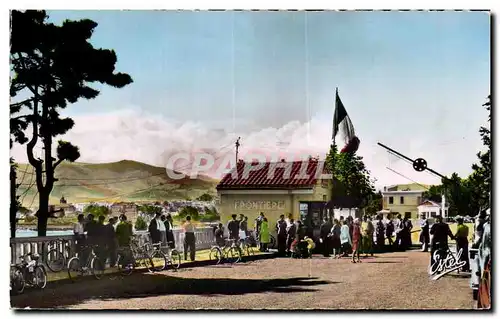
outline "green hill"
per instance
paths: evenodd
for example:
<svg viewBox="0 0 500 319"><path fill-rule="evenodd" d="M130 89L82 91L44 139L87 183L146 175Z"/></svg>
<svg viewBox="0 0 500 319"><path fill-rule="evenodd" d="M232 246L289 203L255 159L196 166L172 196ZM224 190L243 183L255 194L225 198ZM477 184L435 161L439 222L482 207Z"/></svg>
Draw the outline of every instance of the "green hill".
<svg viewBox="0 0 500 319"><path fill-rule="evenodd" d="M193 199L207 193L212 195L216 193L215 187L218 181L205 176L200 176L196 179L185 178L178 180L172 179L168 176L165 168L153 166L135 161L125 160L113 163L96 164L80 163L62 163L57 167L55 175L58 179L51 194L50 203L58 204L60 199L63 195L69 203L79 203L97 201L115 202L120 201L165 201L179 199ZM18 178L20 199L25 207L38 206L38 200L33 167L27 164L18 164Z"/></svg>

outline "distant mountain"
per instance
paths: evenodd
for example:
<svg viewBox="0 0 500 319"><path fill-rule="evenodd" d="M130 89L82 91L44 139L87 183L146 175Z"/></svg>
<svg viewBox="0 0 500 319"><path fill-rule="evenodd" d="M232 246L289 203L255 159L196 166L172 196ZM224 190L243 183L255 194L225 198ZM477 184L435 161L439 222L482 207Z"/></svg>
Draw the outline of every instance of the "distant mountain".
<svg viewBox="0 0 500 319"><path fill-rule="evenodd" d="M117 202L122 201L136 202L145 201L167 201L177 199L194 199L205 193L215 195L218 181L206 176L199 175L197 179L192 179L188 177L178 180L169 177L165 168L157 167L135 161L123 160L118 162L101 164L73 163L63 162L56 169L55 175L58 179L51 194L50 203L57 204L63 195L68 203L79 203L97 201ZM20 186L18 194L22 195L20 199L24 207L38 207L38 200L33 167L27 164L19 164L17 176Z"/></svg>

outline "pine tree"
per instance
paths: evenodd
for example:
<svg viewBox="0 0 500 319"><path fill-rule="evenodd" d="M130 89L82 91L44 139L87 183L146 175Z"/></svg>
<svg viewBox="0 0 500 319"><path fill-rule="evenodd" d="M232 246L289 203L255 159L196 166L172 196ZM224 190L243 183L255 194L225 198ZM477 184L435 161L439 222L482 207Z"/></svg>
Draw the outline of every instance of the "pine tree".
<svg viewBox="0 0 500 319"><path fill-rule="evenodd" d="M88 19L77 21L66 20L60 27L46 21L48 17L45 11L27 10L23 12L14 10L11 14L11 42L10 55L11 65L10 106L11 144L13 138L20 144L26 144L29 163L34 167L39 198L38 223L38 236L46 236L48 217L54 217L49 210L49 196L56 181L54 174L59 164L64 161L75 161L80 157L79 148L66 141L57 141L56 159L53 155L52 146L56 137L64 134L73 127L74 121L70 118L62 118L59 112L69 104L74 103L81 98L92 99L98 96L99 91L89 85L95 82L121 88L131 83L133 79L127 74L115 72L116 56L115 51L94 48L89 41L98 23ZM44 158L35 158L34 149L38 142L43 143ZM32 129L28 138L26 130L29 125Z"/></svg>

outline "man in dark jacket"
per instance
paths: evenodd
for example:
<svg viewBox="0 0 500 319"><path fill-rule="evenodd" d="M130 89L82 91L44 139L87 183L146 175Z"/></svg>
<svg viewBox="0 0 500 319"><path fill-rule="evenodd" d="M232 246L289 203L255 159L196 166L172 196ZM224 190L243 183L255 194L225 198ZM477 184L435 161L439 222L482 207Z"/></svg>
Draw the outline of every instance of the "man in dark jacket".
<svg viewBox="0 0 500 319"><path fill-rule="evenodd" d="M287 229L287 235L286 250L287 254L291 254L290 249L292 244L295 239L297 230L297 227L295 223L293 218L290 218L289 221L289 225Z"/></svg>
<svg viewBox="0 0 500 319"><path fill-rule="evenodd" d="M434 253L440 248L443 252L448 250L448 237L455 240L455 238L451 231L448 224L444 223L442 216L436 216L436 223L433 224L430 229L430 234L433 235L431 241L431 267L434 263Z"/></svg>
<svg viewBox="0 0 500 319"><path fill-rule="evenodd" d="M108 224L104 226L104 235L106 244L107 252L107 257L109 257L110 261L110 267L114 267L116 263L117 257L118 242L117 239L115 232L115 228L114 226L116 222L116 218L113 217L109 219Z"/></svg>
<svg viewBox="0 0 500 319"><path fill-rule="evenodd" d="M425 213L421 213L421 218L419 222L421 230L420 232L419 239L420 244L421 242L423 252L427 252L430 239L429 232L429 222L425 215Z"/></svg>
<svg viewBox="0 0 500 319"><path fill-rule="evenodd" d="M101 263L101 267L104 267L105 263L107 259L108 251L108 244L106 236L106 231L104 223L105 219L105 215L100 215L96 224L96 243L97 245L95 253L98 256Z"/></svg>
<svg viewBox="0 0 500 319"><path fill-rule="evenodd" d="M155 218L151 220L151 221L149 225L148 230L150 234L152 242L153 243L155 244L161 242L161 234L159 225L162 221L161 220L161 213L156 213Z"/></svg>
<svg viewBox="0 0 500 319"><path fill-rule="evenodd" d="M287 230L287 225L283 215L280 215L280 217L276 224L277 237L278 249L278 254L282 256L285 255L286 251Z"/></svg>
<svg viewBox="0 0 500 319"><path fill-rule="evenodd" d="M332 228L332 226L328 219L329 218L324 218L323 222L320 228L320 237L322 246L323 256L326 257L330 257L330 242L329 244L330 238L330 232Z"/></svg>
<svg viewBox="0 0 500 319"><path fill-rule="evenodd" d="M97 245L99 240L99 227L94 219L94 215L92 214L88 214L87 218L87 222L86 222L84 227L85 231L87 234L87 243L91 246Z"/></svg>
<svg viewBox="0 0 500 319"><path fill-rule="evenodd" d="M235 218L237 218L237 215L236 214L232 214L232 220L229 221L227 225L227 227L229 234L229 239L235 240L238 241L239 239L239 221Z"/></svg>
<svg viewBox="0 0 500 319"><path fill-rule="evenodd" d="M171 215L169 214L168 214L164 223L166 231L166 240L170 248L175 248L175 240L173 232L173 220Z"/></svg>

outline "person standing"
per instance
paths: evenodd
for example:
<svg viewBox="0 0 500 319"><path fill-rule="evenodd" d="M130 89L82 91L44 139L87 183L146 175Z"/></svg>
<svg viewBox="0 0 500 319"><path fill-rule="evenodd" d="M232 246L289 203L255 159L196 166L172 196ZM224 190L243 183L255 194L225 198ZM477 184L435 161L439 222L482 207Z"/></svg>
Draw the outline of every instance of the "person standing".
<svg viewBox="0 0 500 319"><path fill-rule="evenodd" d="M195 228L191 221L191 217L187 216L184 224L183 227L185 237L184 240L184 259L187 260L188 249L190 253L190 257L191 261L195 261L196 243L195 232Z"/></svg>
<svg viewBox="0 0 500 319"><path fill-rule="evenodd" d="M270 241L269 227L267 218L264 217L260 225L260 230L259 235L260 235L259 239L260 243L260 251L263 252L267 252L268 250L268 245Z"/></svg>
<svg viewBox="0 0 500 319"><path fill-rule="evenodd" d="M356 218L353 223L353 227L352 248L352 263L361 262L360 260L361 230L360 219ZM356 255L357 257L357 262L355 259Z"/></svg>
<svg viewBox="0 0 500 319"><path fill-rule="evenodd" d="M334 218L333 226L331 230L331 238L334 256L334 257L338 257L340 254L341 243L340 240L341 226L338 220Z"/></svg>
<svg viewBox="0 0 500 319"><path fill-rule="evenodd" d="M484 219L483 227L482 232L482 238L480 242L479 249L480 271L480 280L478 292L478 308L483 309L487 309L491 308L491 251L492 247L491 224L491 215L486 215Z"/></svg>
<svg viewBox="0 0 500 319"><path fill-rule="evenodd" d="M168 213L164 222L166 235L166 240L169 247L173 249L175 248L175 240L173 232L173 220L171 215L169 214Z"/></svg>
<svg viewBox="0 0 500 319"><path fill-rule="evenodd" d="M113 217L108 220L108 224L104 226L105 239L106 243L107 253L107 258L108 256L110 261L109 263L110 267L115 267L117 258L118 241L117 240L115 232L115 227L116 219Z"/></svg>
<svg viewBox="0 0 500 319"><path fill-rule="evenodd" d="M411 220L407 217L405 215L404 222L404 248L407 249L411 248L412 245L411 232L413 228L413 226Z"/></svg>
<svg viewBox="0 0 500 319"><path fill-rule="evenodd" d="M394 236L395 228L392 218L392 216L388 216L388 221L386 227L386 236L388 240L389 249L392 250L394 245L393 236Z"/></svg>
<svg viewBox="0 0 500 319"><path fill-rule="evenodd" d="M382 215L378 214L376 218L377 218L376 227L375 225L376 239L376 243L377 249L380 253L384 251L385 241L385 226L382 220Z"/></svg>
<svg viewBox="0 0 500 319"><path fill-rule="evenodd" d="M288 214L286 219L285 220L285 221L287 225L287 229L293 222L293 214Z"/></svg>
<svg viewBox="0 0 500 319"><path fill-rule="evenodd" d="M322 246L323 256L326 257L330 257L330 244L329 246L330 232L332 227L333 226L329 223L328 218L325 217L322 224L320 228L320 238Z"/></svg>
<svg viewBox="0 0 500 319"><path fill-rule="evenodd" d="M276 224L277 237L278 249L278 254L281 256L285 255L286 247L287 233L286 231L287 227L286 223L284 219L284 215L280 215L280 217Z"/></svg>
<svg viewBox="0 0 500 319"><path fill-rule="evenodd" d="M462 249L462 253L460 257L460 261L464 261L465 265L462 267L462 271L466 272L470 272L469 252L468 247L468 243L469 229L464 223L463 217L457 216L456 220L457 222L457 230L455 236L457 247L457 252Z"/></svg>
<svg viewBox="0 0 500 319"><path fill-rule="evenodd" d="M125 214L121 214L119 220L120 218L120 223L116 227L116 232L115 232L118 244L119 249L124 257L121 261L121 266L124 266L133 259L132 253L130 249L130 245L131 239L133 235L133 228L131 223L127 221L127 218Z"/></svg>
<svg viewBox="0 0 500 319"><path fill-rule="evenodd" d="M396 218L395 226L395 230L396 238L395 243L396 249L400 250L403 248L404 242L403 244L404 232L404 223L401 219L401 215L399 213Z"/></svg>
<svg viewBox="0 0 500 319"><path fill-rule="evenodd" d="M421 229L419 236L419 241L421 244L422 249L420 250L423 252L427 252L428 250L429 243L430 239L429 232L429 222L427 218L425 217L425 213L421 213L420 218L419 224Z"/></svg>
<svg viewBox="0 0 500 319"><path fill-rule="evenodd" d="M246 239L246 238L248 234L248 221L247 223L248 218L247 216L243 216L241 222L240 220L239 229L239 235L240 239Z"/></svg>
<svg viewBox="0 0 500 319"><path fill-rule="evenodd" d="M161 234L160 229L161 217L161 213L156 213L155 216L150 222L148 229L153 244L155 244L161 242Z"/></svg>
<svg viewBox="0 0 500 319"><path fill-rule="evenodd" d="M430 231L430 235L432 235L431 244L431 258L430 262L431 268L435 261L434 258L434 254L437 250L441 249L443 251L447 251L448 247L448 236L452 239L455 238L450 229L448 224L444 223L441 215L436 216L436 222L431 226Z"/></svg>
<svg viewBox="0 0 500 319"><path fill-rule="evenodd" d="M97 232L96 240L96 244L97 244L95 253L98 257L100 262L101 262L101 268L104 269L104 266L106 262L108 254L108 244L106 236L106 229L104 223L105 219L105 215L99 215L98 220L96 224L96 234Z"/></svg>
<svg viewBox="0 0 500 319"><path fill-rule="evenodd" d="M477 218L475 219L474 228L474 244L473 242L472 248L476 248L475 249L479 248L479 246L481 242L484 229L484 225L486 221L486 217L487 215L485 210L482 210L479 214Z"/></svg>
<svg viewBox="0 0 500 319"><path fill-rule="evenodd" d="M166 222L166 216L162 214L160 218L160 221L158 225L159 230L160 234L160 241L162 245L163 246L167 246L166 233L165 220Z"/></svg>
<svg viewBox="0 0 500 319"><path fill-rule="evenodd" d="M339 257L339 258L347 256L349 251L352 246L351 236L349 230L348 221L347 219L343 221L343 225L341 227L340 239L341 245L342 254Z"/></svg>
<svg viewBox="0 0 500 319"><path fill-rule="evenodd" d="M295 223L293 218L292 217L289 221L289 225L287 228L287 232L286 251L289 256L291 253L290 249L292 244L295 239L297 231L297 227Z"/></svg>
<svg viewBox="0 0 500 319"><path fill-rule="evenodd" d="M255 219L255 235L257 239L260 238L259 234L260 230L260 226L264 218L265 217L263 212L260 212L259 216Z"/></svg>
<svg viewBox="0 0 500 319"><path fill-rule="evenodd" d="M235 240L236 244L238 242L239 238L239 221L235 218L237 218L237 215L236 214L232 214L232 219L227 223L227 227L229 234L229 239L231 240Z"/></svg>
<svg viewBox="0 0 500 319"><path fill-rule="evenodd" d="M81 267L85 266L88 256L86 249L84 249L85 244L86 240L85 231L85 218L83 214L79 214L77 218L77 223L75 223L73 231L74 231L74 234L76 242L76 252L79 256L80 265Z"/></svg>
<svg viewBox="0 0 500 319"><path fill-rule="evenodd" d="M214 237L215 235L216 244L221 248L223 248L225 245L224 232L223 225L224 224L220 223L216 226L218 227L215 229Z"/></svg>
<svg viewBox="0 0 500 319"><path fill-rule="evenodd" d="M374 232L375 230L372 221L370 217L367 217L366 220L367 225L362 240L363 251L366 257L369 253L372 257L373 255L373 242Z"/></svg>
<svg viewBox="0 0 500 319"><path fill-rule="evenodd" d="M296 234L296 240L300 242L300 241L304 239L306 235L306 228L302 221L298 220L297 220L296 227L297 225Z"/></svg>

